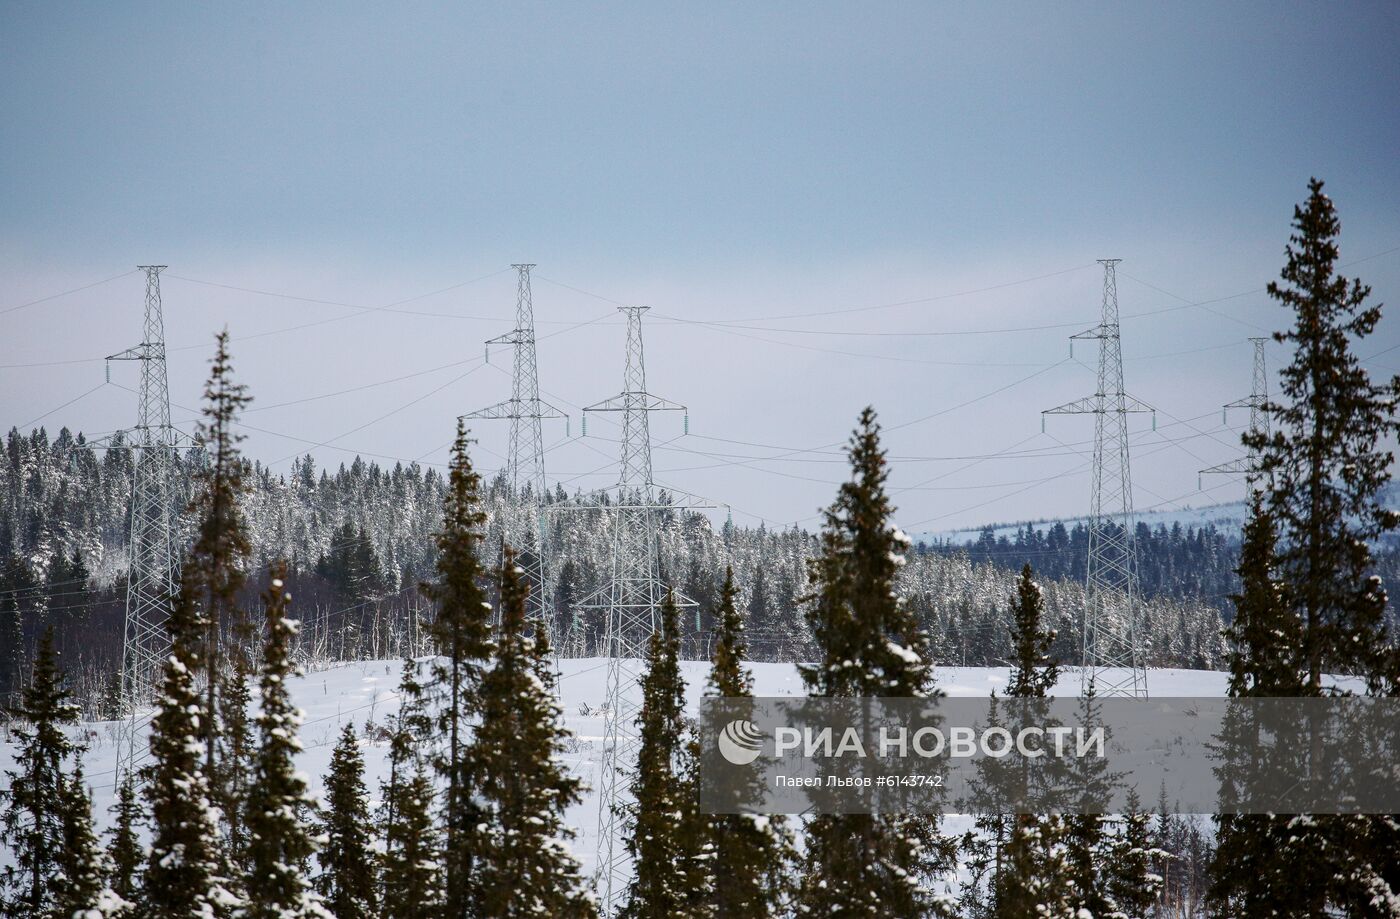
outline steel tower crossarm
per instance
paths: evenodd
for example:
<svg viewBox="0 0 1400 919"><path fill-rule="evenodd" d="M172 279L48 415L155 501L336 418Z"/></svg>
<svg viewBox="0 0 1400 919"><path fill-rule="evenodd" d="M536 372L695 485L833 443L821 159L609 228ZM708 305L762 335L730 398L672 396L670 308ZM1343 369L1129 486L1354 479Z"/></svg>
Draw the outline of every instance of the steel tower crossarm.
<svg viewBox="0 0 1400 919"><path fill-rule="evenodd" d="M540 413L535 414L522 402L511 399L461 415L462 419L511 420L542 418L556 419L571 417L542 400L539 401Z"/></svg>

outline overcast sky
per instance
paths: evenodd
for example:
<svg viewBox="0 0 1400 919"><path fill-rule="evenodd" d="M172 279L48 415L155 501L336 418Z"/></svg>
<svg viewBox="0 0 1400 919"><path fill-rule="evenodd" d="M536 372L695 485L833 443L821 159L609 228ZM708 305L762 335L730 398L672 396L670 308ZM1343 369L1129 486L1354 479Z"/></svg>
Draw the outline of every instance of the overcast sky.
<svg viewBox="0 0 1400 919"><path fill-rule="evenodd" d="M616 427L599 419L580 440L577 409L621 388L623 347L617 304L645 304L649 390L690 407L690 437L674 415L653 418L657 480L733 505L736 522L810 525L844 473L837 446L864 405L874 404L887 428L900 521L917 531L1085 512L1091 417L1054 417L1042 435L1040 410L1093 392L1093 343L1069 351L1067 336L1098 321L1103 257L1117 257L1127 389L1159 410L1157 429L1137 418L1133 462L1138 507L1197 505L1240 497L1240 482L1214 478L1198 493L1197 468L1234 457L1242 412L1221 427L1219 405L1249 393L1251 337L1287 321L1261 290L1280 270L1292 211L1312 174L1325 179L1343 217L1342 260L1400 310L1400 4L1366 4L581 4L6 4L0 11L0 424L107 431L135 421L135 365L114 365L108 386L101 357L139 341L144 286L135 264L162 262L172 402L182 424L193 416L216 329L230 328L238 375L253 391L247 452L281 471L308 448L328 467L363 455L441 464L456 415L509 396L508 353L481 365L482 342L512 327L516 261L534 261L541 386L575 421L547 424L549 474L572 490L615 480ZM1361 350L1376 375L1400 370L1400 318L1392 314ZM480 424L480 464L499 465L506 424Z"/></svg>

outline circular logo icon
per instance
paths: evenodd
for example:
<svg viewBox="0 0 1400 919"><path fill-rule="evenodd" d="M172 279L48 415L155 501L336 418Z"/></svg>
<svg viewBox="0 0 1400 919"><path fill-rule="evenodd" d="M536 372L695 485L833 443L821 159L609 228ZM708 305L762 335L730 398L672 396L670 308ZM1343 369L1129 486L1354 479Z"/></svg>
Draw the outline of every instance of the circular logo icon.
<svg viewBox="0 0 1400 919"><path fill-rule="evenodd" d="M742 766L750 764L760 756L762 745L763 735L753 723L743 719L738 719L728 723L718 736L718 748L726 760L732 764Z"/></svg>

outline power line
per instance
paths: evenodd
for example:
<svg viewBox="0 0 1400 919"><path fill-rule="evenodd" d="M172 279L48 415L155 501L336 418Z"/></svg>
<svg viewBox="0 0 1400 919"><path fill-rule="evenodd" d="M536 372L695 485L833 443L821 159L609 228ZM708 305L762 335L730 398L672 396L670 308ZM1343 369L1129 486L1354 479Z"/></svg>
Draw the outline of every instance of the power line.
<svg viewBox="0 0 1400 919"><path fill-rule="evenodd" d="M285 300L352 309L362 312L385 312L403 315L414 315L435 318L482 321L494 321L495 317L423 311L394 309L394 307L423 299L483 281L505 273L511 269L501 269L439 290L393 302L382 306L370 306L326 299L307 297L192 278L186 276L170 275L171 278L201 285ZM352 317L348 315L336 319L347 319Z"/></svg>
<svg viewBox="0 0 1400 919"><path fill-rule="evenodd" d="M59 411L70 406L92 394L104 388L109 384L104 382L71 399L59 406L44 413L30 421L18 426L20 430L26 429Z"/></svg>
<svg viewBox="0 0 1400 919"><path fill-rule="evenodd" d="M1041 484L1079 474L1091 468L1092 464L1092 456L1084 451L1072 449L1074 445L1065 443L1051 434L1045 433L1041 436L1048 437L1059 445L1082 457L1086 457L1085 462L1071 469L1051 475L1005 494L943 514L902 525L910 529L955 516L990 505L1025 492ZM1173 446L1172 442L1167 442L1140 455L1144 458L1154 456L1169 449ZM1149 510L1173 502L1164 500L1162 505L1153 505ZM1151 493L1151 490L1139 484L1135 487ZM893 489L891 493L898 493L900 489Z"/></svg>
<svg viewBox="0 0 1400 919"><path fill-rule="evenodd" d="M800 318L809 318L876 311L911 305L917 305L979 294L1021 285L1064 275L1090 268L1094 265L1090 263L1035 276L984 287L866 306L796 313L772 316L752 316L720 321L736 322L775 321Z"/></svg>
<svg viewBox="0 0 1400 919"><path fill-rule="evenodd" d="M476 357L461 360L371 383L363 384L317 395L299 398L271 404L255 406L244 410L244 414L268 410L341 396L436 373L444 370L469 364L485 363L484 358Z"/></svg>
<svg viewBox="0 0 1400 919"><path fill-rule="evenodd" d="M407 409L442 391L479 370L484 364L469 369L450 380L416 398L351 429L344 432L326 441L313 443L312 447L327 447L344 438L374 425ZM298 452L283 457L273 463L274 466L300 455Z"/></svg>
<svg viewBox="0 0 1400 919"><path fill-rule="evenodd" d="M134 269L94 282L62 292L49 295L0 310L0 315L16 312L37 305L100 286L136 273Z"/></svg>
<svg viewBox="0 0 1400 919"><path fill-rule="evenodd" d="M1037 367L1054 366L1045 363L952 361L848 351L773 339L747 332L738 331L732 327L697 322L696 325L707 330L776 345L819 353L911 364L938 366L987 367L1008 366L1032 366Z"/></svg>
<svg viewBox="0 0 1400 919"><path fill-rule="evenodd" d="M925 455L903 454L891 454L886 458L892 462L908 463L917 462L954 461L962 460L1021 457L1034 458L1044 455L1059 455L1045 452L1050 448L1042 447L1017 452L1013 446L992 453L978 454ZM847 463L844 450L810 450L783 445L746 441L696 433L691 433L693 438L793 453L811 453L835 457L830 460L803 460L809 462ZM1215 415L1213 411L1195 417L1159 426L1159 430L1165 430L1177 425L1197 421ZM738 458L757 459L769 459L769 457L753 457L734 455ZM1070 444L1087 445L1093 441L1087 440ZM1024 443L1031 438L1027 438L1017 443ZM727 456L730 454L714 454L718 456Z"/></svg>

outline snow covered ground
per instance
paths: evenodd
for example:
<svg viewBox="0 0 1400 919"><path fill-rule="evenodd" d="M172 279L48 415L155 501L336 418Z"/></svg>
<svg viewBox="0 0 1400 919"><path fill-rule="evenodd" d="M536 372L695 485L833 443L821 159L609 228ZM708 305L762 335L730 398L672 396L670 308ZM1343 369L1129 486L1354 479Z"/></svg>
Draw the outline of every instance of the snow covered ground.
<svg viewBox="0 0 1400 919"><path fill-rule="evenodd" d="M402 665L397 660L340 664L293 680L293 697L307 715L301 736L305 747L298 765L312 777L314 791L318 794L342 725L352 721L362 738L374 726L384 726L399 707L396 693ZM576 735L567 758L570 768L592 787L598 787L604 722L598 711L606 697L607 661L600 659L562 659L561 693L567 725ZM93 788L97 821L104 827L109 821L108 808L113 804L118 745L127 725L123 723L85 723L77 729L90 746L84 760L87 777ZM1162 669L1149 672L1149 689L1157 696L1223 696L1227 676L1221 672ZM952 696L981 696L1006 685L1007 668L937 668L936 683ZM598 798L591 793L568 814L568 822L580 832L573 848L590 873L596 847ZM766 696L801 695L804 688L792 664L754 663L755 694ZM688 706L694 714L708 674L709 662L682 662L688 686ZM368 784L375 793L385 770L386 743L369 743L365 749ZM1079 672L1067 669L1055 694L1065 697L1078 695ZM0 744L0 769L9 768L14 750L13 743ZM136 749L143 754L146 748L143 725Z"/></svg>

